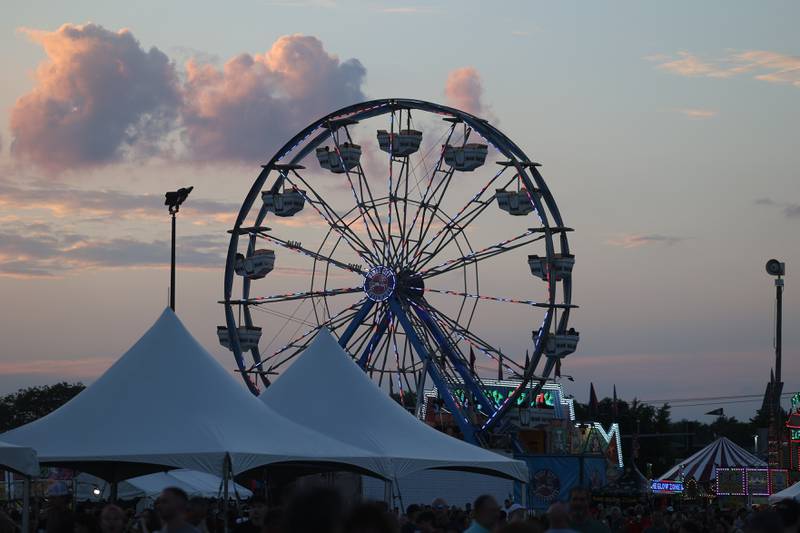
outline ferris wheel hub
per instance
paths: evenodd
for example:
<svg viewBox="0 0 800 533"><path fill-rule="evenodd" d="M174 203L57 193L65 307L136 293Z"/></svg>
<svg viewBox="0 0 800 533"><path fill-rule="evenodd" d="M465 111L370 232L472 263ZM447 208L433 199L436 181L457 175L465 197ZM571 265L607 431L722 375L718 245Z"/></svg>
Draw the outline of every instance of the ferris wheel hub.
<svg viewBox="0 0 800 533"><path fill-rule="evenodd" d="M365 277L363 288L368 298L373 301L380 302L387 300L394 293L397 283L397 278L394 272L390 268L383 266L377 266L370 269Z"/></svg>

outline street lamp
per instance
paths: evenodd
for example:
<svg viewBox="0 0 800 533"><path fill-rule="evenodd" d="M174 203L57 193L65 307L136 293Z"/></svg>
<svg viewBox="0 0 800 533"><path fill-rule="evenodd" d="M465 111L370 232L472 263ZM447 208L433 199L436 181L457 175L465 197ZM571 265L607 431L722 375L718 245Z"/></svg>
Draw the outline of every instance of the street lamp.
<svg viewBox="0 0 800 533"><path fill-rule="evenodd" d="M171 258L170 281L170 306L173 311L175 310L175 281L176 259L176 216L182 203L187 199L189 194L193 190L193 186L182 188L175 191L165 193L165 204L168 208L171 218Z"/></svg>
<svg viewBox="0 0 800 533"><path fill-rule="evenodd" d="M775 259L771 259L765 265L766 273L776 278L774 282L776 290L776 320L775 343L775 365L774 380L771 387L772 398L771 399L770 440L769 466L779 466L782 462L781 413L780 402L783 384L781 375L782 341L782 294L784 285L785 263Z"/></svg>

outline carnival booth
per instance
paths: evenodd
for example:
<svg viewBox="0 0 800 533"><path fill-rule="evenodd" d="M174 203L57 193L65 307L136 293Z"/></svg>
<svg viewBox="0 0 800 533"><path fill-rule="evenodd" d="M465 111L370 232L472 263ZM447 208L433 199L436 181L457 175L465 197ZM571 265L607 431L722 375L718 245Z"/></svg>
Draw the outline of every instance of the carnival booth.
<svg viewBox="0 0 800 533"><path fill-rule="evenodd" d="M721 437L698 452L677 464L657 480L662 484L681 483L684 497L714 497L747 499L752 502L753 498L766 497L787 487L788 473L785 469L769 468L765 462L725 437Z"/></svg>

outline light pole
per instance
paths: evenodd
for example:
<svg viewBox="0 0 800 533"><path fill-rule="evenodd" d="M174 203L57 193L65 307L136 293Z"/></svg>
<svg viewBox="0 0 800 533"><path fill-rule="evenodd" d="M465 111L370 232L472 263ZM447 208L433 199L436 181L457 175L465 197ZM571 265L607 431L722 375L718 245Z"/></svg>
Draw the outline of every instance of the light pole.
<svg viewBox="0 0 800 533"><path fill-rule="evenodd" d="M165 193L165 204L168 208L171 218L171 258L170 281L170 306L174 313L175 310L175 282L176 260L176 216L182 203L186 200L188 196L193 189L193 186L185 188L181 188L175 191Z"/></svg>
<svg viewBox="0 0 800 533"><path fill-rule="evenodd" d="M785 263L775 259L770 259L765 266L767 273L776 278L774 282L776 290L776 320L775 343L775 365L774 382L771 389L772 394L770 440L771 449L769 455L769 466L780 466L782 461L781 414L780 400L783 386L781 374L782 338L782 295L784 284L783 276L785 276Z"/></svg>

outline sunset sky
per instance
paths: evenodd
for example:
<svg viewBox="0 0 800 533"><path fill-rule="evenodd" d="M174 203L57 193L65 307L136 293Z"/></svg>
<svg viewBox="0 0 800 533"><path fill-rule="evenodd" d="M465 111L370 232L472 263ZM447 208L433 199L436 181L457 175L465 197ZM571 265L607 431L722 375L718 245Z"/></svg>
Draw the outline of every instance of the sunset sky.
<svg viewBox="0 0 800 533"><path fill-rule="evenodd" d="M371 98L404 97L447 103L489 118L539 163L567 224L576 229L570 238L575 257L573 325L582 333L579 349L563 366L576 379L567 390L585 402L591 380L602 398L616 384L620 397L650 400L762 393L772 364L774 290L763 264L773 256L788 263L784 313L784 379L787 392L800 389L800 303L793 274L800 261L800 41L797 32L800 4L794 2L413 2L403 3L346 1L116 2L98 1L16 2L3 8L0 22L0 293L4 305L0 331L0 393L64 379L92 381L136 340L167 305L169 248L163 192L188 184L196 187L180 216L178 313L193 333L232 372L233 357L216 342L215 325L224 323L220 300L227 232L253 179L274 151L307 123L342 106ZM726 412L748 419L759 402L725 405ZM698 417L717 406L675 408L673 417ZM516 335L489 321L483 329ZM513 284L535 284L529 276L510 279Z"/></svg>

